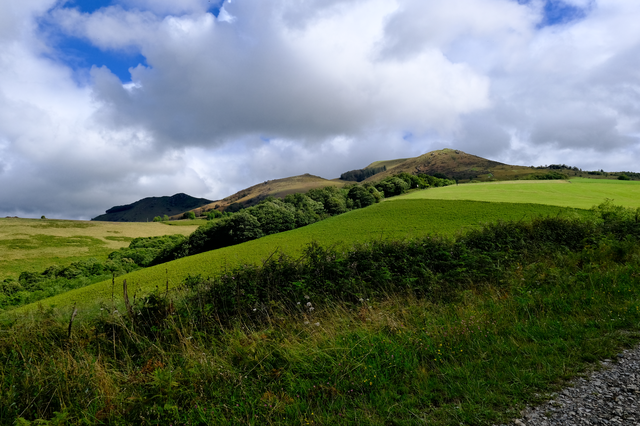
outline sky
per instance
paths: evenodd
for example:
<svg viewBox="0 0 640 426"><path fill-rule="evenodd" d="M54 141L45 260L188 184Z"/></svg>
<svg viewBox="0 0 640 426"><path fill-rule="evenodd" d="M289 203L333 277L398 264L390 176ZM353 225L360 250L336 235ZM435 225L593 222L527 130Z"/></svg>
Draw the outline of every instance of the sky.
<svg viewBox="0 0 640 426"><path fill-rule="evenodd" d="M412 157L441 148L453 148L501 162L528 166L564 163L587 170L640 171L640 2L634 0L250 0L22 0L0 2L0 216L88 219L103 213L106 209L148 197L181 193L217 200L262 181L309 173L330 179L378 160Z"/></svg>

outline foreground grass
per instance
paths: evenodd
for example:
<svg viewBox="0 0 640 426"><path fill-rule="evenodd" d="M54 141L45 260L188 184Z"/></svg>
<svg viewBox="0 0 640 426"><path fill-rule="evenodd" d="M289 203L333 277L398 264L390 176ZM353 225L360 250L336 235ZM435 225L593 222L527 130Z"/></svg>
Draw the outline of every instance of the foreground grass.
<svg viewBox="0 0 640 426"><path fill-rule="evenodd" d="M230 269L242 264L258 264L272 255L277 250L293 256L300 255L305 247L313 241L321 241L324 246L338 245L344 247L350 247L355 243L376 240L411 238L427 234L453 235L461 230L477 228L480 224L500 220L528 220L532 217L563 214L569 210L556 207L537 204L492 203L473 201L405 200L378 204L341 215L295 230L272 235L238 245L211 251L131 273L118 278L115 290L117 297L122 297L122 281L126 279L131 293L141 295L159 288L172 287L184 281L187 276L200 275L204 277L218 276ZM110 301L114 290L111 279L90 286L68 292L18 309L18 313L36 309L38 305L63 307L68 306L92 306L98 301Z"/></svg>
<svg viewBox="0 0 640 426"><path fill-rule="evenodd" d="M441 285L450 277L451 287L423 287L424 296L412 291L374 292L368 283L372 296L354 302L325 298L313 291L283 304L257 304L226 320L212 311L209 319L200 314L207 311L207 283L175 292L168 299L154 296L136 306L133 319L99 310L96 322L82 312L69 337L69 312L46 311L23 319L0 332L0 424L10 424L19 417L23 424L36 419L51 419L53 424L119 424L266 425L276 424L403 425L485 425L507 420L527 403L535 403L596 360L610 356L638 341L640 320L640 244L633 238L618 240L607 238L580 244L573 239L553 250L548 242L571 235L544 237L539 252L532 253L535 245L514 241L511 249L498 248L495 259L509 259L509 250L516 248L527 255L492 268L493 274L484 279L468 279L480 275L472 271L443 271ZM505 244L515 228L506 226L507 236L499 229L483 241ZM430 265L435 272L449 256L444 252ZM335 267L347 268L339 258L335 259ZM539 231L559 228L543 226Z"/></svg>
<svg viewBox="0 0 640 426"><path fill-rule="evenodd" d="M128 246L132 238L143 237L160 236L172 233L187 235L194 231L198 226L169 228L159 223L126 223L36 219L0 218L0 281L9 278L17 278L22 271L39 272L54 264L65 266L73 262L93 258L104 260L109 253L119 248Z"/></svg>
<svg viewBox="0 0 640 426"><path fill-rule="evenodd" d="M640 207L640 182L581 178L573 178L569 181L512 181L468 184L444 187L412 192L401 196L390 198L388 202L412 199L450 200L471 200L495 202L524 203L537 203L549 205L587 209L594 205L598 205L608 199L613 199L616 204L635 208Z"/></svg>

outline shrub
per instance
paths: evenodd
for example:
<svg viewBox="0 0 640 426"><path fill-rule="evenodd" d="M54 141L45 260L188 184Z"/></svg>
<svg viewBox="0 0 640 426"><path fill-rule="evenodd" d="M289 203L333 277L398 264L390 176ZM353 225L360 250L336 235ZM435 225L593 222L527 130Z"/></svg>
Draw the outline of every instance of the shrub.
<svg viewBox="0 0 640 426"><path fill-rule="evenodd" d="M295 207L276 199L270 199L267 201L263 202L256 206L248 209L249 213L258 220L261 229L264 235L268 235L294 229L296 226Z"/></svg>
<svg viewBox="0 0 640 426"><path fill-rule="evenodd" d="M350 188L347 196L353 203L353 208L363 208L376 203L376 199L372 193L368 189L358 185L357 185Z"/></svg>

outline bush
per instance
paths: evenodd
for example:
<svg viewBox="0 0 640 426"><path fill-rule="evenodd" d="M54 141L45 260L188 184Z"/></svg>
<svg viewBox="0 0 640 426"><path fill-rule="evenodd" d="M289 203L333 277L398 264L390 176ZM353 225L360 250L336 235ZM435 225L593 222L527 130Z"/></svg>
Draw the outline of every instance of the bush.
<svg viewBox="0 0 640 426"><path fill-rule="evenodd" d="M223 216L222 212L221 212L217 210L214 210L207 212L205 215L208 221L209 220L213 220L217 218L221 218Z"/></svg>
<svg viewBox="0 0 640 426"><path fill-rule="evenodd" d="M264 235L268 235L294 229L296 226L295 207L285 203L283 201L271 198L267 201L265 201L254 207L247 209L248 213L257 219L260 224L260 227Z"/></svg>
<svg viewBox="0 0 640 426"><path fill-rule="evenodd" d="M183 215L183 219L189 219L194 220L196 217L194 212L192 211L188 211L190 212L185 212Z"/></svg>
<svg viewBox="0 0 640 426"><path fill-rule="evenodd" d="M372 193L368 189L358 185L357 185L350 188L347 196L353 203L353 208L363 208L376 203L376 199Z"/></svg>
<svg viewBox="0 0 640 426"><path fill-rule="evenodd" d="M388 177L379 182L375 185L376 189L384 194L385 198L400 195L407 191L410 187L410 184L396 176L391 176L393 177Z"/></svg>

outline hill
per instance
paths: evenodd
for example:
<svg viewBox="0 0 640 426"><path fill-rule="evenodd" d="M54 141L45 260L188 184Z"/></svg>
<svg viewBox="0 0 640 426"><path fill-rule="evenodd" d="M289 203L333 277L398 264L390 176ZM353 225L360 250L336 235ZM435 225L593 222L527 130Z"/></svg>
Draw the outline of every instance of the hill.
<svg viewBox="0 0 640 426"><path fill-rule="evenodd" d="M314 188L320 188L328 186L343 186L346 182L339 180L330 180L309 174L296 176L273 180L269 180L242 190L221 200L209 203L192 210L198 215L205 211L216 209L222 211L227 210L232 204L231 210L242 207L249 207L258 203L262 200L270 196L278 198L283 198L289 194L308 191Z"/></svg>
<svg viewBox="0 0 640 426"><path fill-rule="evenodd" d="M424 173L430 175L442 174L448 177L462 181L477 180L481 181L492 180L507 180L520 179L533 174L544 174L549 171L545 169L534 169L530 167L509 165L466 153L460 150L448 149L444 149L430 152L414 158L409 158L402 162L394 164L391 161L392 167L387 166L387 170L369 178L365 181L376 181L401 172L412 174ZM377 162L372 164L378 166L387 162Z"/></svg>
<svg viewBox="0 0 640 426"><path fill-rule="evenodd" d="M145 222L152 221L155 216L171 216L181 214L186 211L192 210L207 204L211 203L211 200L200 198L195 198L183 193L179 193L172 196L154 197L148 197L130 204L112 207L103 214L92 219L94 221L127 222Z"/></svg>

